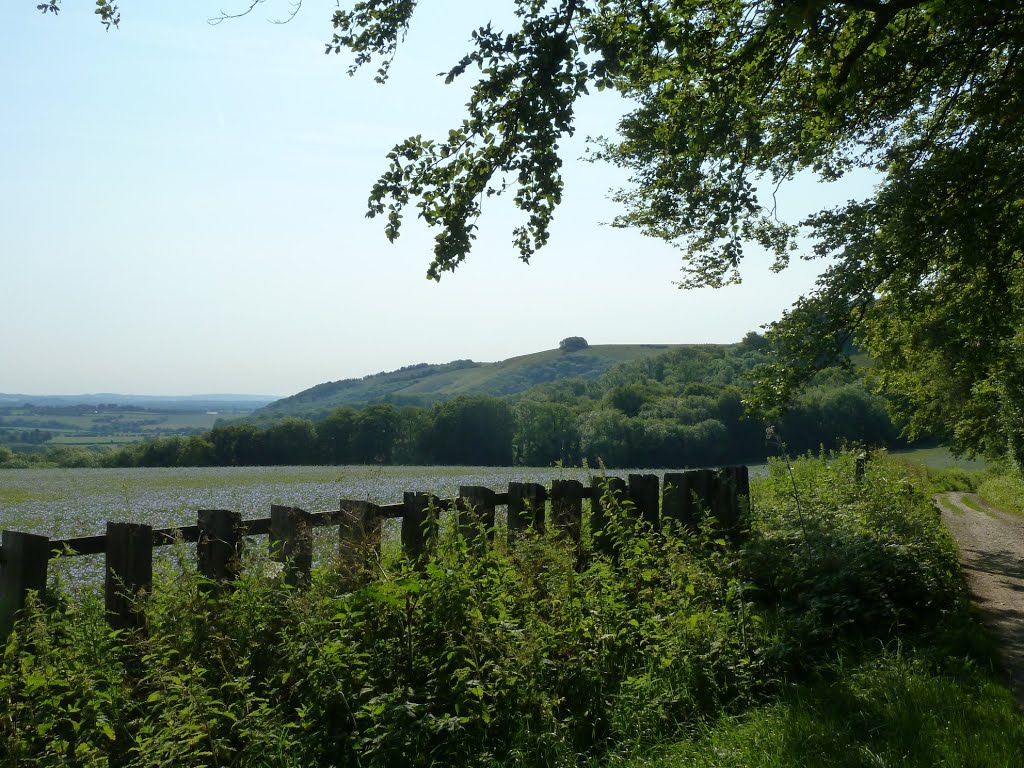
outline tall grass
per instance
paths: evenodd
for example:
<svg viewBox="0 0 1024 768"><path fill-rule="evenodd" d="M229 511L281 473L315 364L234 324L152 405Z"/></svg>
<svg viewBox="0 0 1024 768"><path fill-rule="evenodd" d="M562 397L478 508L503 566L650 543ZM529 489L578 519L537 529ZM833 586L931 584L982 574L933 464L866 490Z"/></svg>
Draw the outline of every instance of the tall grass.
<svg viewBox="0 0 1024 768"><path fill-rule="evenodd" d="M977 724L952 716L959 702L1006 735L991 738L990 765L1014 765L1024 729L1002 694L982 707L981 700L995 690L987 679L988 653L969 621L954 550L924 492L897 465L871 461L865 481L855 482L852 456L797 461L792 478L777 464L752 488L753 508L746 541L735 547L715 538L713 526L654 534L637 521L629 504L607 498L612 517L607 541L585 539L581 551L554 533L526 535L509 548L499 539L483 548L467 544L456 525L445 526L429 563L415 564L389 551L360 568L343 561L318 569L306 589L292 589L258 546L250 547L242 577L228 590L204 582L185 559L161 569L152 595L143 602L145 632L110 633L97 596L56 590L46 604L34 604L5 646L0 673L0 752L4 765L261 766L579 766L662 759L662 764L799 765L794 762L752 762L767 749L821 766L792 751L794 739L830 753L851 743L885 756L907 747L935 756ZM892 730L918 741L885 740Z"/></svg>
<svg viewBox="0 0 1024 768"><path fill-rule="evenodd" d="M1000 474L987 477L981 482L977 490L980 496L991 505L1001 509L1019 514L1024 514L1024 479L1018 474Z"/></svg>
<svg viewBox="0 0 1024 768"><path fill-rule="evenodd" d="M744 766L750 768L792 768L797 765L819 768L874 768L881 765L914 768L952 766L986 768L1024 765L1024 741L1020 715L1007 691L992 682L984 671L970 665L957 670L938 669L918 654L907 654L898 647L883 650L867 660L834 671L828 683L792 688L774 702L736 716L727 716L701 728L694 739L677 742L652 754L613 761L618 768L635 768Z"/></svg>
<svg viewBox="0 0 1024 768"><path fill-rule="evenodd" d="M938 493L955 491L962 492L975 492L980 484L992 471L982 468L971 468L953 465L939 465L926 463L919 460L917 454L893 454L892 459L903 464L905 471L923 488L933 493Z"/></svg>

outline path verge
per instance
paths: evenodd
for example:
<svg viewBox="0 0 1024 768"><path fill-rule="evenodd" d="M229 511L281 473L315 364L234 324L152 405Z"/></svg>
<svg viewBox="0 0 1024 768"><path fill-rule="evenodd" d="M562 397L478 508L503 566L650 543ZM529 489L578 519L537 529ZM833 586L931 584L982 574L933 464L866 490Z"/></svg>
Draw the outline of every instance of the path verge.
<svg viewBox="0 0 1024 768"><path fill-rule="evenodd" d="M1024 711L1024 518L992 507L974 494L951 492L934 496L944 521L957 543L967 583L973 600L983 621L991 631L1006 674L1007 683ZM980 511L964 502L967 496Z"/></svg>

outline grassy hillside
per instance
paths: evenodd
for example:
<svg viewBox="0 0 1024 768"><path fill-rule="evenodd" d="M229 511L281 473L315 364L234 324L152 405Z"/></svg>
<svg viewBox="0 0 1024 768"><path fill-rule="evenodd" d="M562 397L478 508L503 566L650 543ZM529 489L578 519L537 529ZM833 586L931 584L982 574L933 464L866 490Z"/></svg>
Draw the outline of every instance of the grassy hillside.
<svg viewBox="0 0 1024 768"><path fill-rule="evenodd" d="M441 365L419 364L391 372L321 384L270 404L256 412L255 416L274 419L286 416L314 417L324 415L337 406L356 406L377 402L390 402L398 404L425 405L463 395L486 395L497 396L518 393L538 384L574 377L594 378L618 364L651 357L682 345L594 345L582 350L567 352L557 349L516 357L496 363L482 363L464 359Z"/></svg>

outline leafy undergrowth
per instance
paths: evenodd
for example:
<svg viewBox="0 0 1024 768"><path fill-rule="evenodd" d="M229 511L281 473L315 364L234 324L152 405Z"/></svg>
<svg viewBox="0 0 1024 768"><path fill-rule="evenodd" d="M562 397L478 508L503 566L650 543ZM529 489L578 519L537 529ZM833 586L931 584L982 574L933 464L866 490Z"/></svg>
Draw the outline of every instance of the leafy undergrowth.
<svg viewBox="0 0 1024 768"><path fill-rule="evenodd" d="M856 483L851 455L773 465L768 477L755 483L750 535L741 546L727 545L708 524L696 532L673 530L655 536L634 522L628 503L612 509L609 539L616 557L600 555L608 541L583 541L581 561L572 545L552 534L526 536L513 545L471 546L449 525L424 568L391 556L357 569L342 561L316 570L308 587L294 590L256 545L250 548L241 578L229 589L213 589L185 561L162 571L145 608L145 633L109 632L96 595L60 593L32 609L6 644L0 675L0 759L6 765L257 766L562 766L609 765L659 754L653 765L912 765L897 754L943 754L959 743L965 757L946 764L1018 765L1024 724L987 677L989 653L970 622L954 550L925 494L893 463L873 460L863 481ZM971 762L976 739L986 739L988 762Z"/></svg>

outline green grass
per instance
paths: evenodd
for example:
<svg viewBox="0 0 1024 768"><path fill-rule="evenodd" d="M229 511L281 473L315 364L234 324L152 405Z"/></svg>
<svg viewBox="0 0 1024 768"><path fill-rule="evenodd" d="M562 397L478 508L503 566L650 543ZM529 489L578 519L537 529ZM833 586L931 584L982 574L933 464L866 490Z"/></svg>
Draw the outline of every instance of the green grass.
<svg viewBox="0 0 1024 768"><path fill-rule="evenodd" d="M56 501L59 497L55 494L44 492L35 491L25 488L0 487L0 507L22 504L29 502L44 501Z"/></svg>
<svg viewBox="0 0 1024 768"><path fill-rule="evenodd" d="M940 447L915 448L890 452L890 455L897 459L913 463L917 463L933 469L943 469L954 468L968 470L982 470L988 468L989 464L985 461L980 459L971 459L955 456L948 448Z"/></svg>
<svg viewBox="0 0 1024 768"><path fill-rule="evenodd" d="M1024 480L1020 476L1005 474L1001 474L985 478L978 487L978 494L987 502L993 506L1003 510L1019 514L1024 514Z"/></svg>
<svg viewBox="0 0 1024 768"><path fill-rule="evenodd" d="M989 471L987 463L976 460L969 460L956 457L946 449L939 447L892 452L888 455L905 466L926 489L933 493L939 493L953 491L974 492Z"/></svg>
<svg viewBox="0 0 1024 768"><path fill-rule="evenodd" d="M81 447L96 446L127 445L137 442L141 439L141 435L129 436L63 436L51 438L46 445L68 445Z"/></svg>
<svg viewBox="0 0 1024 768"><path fill-rule="evenodd" d="M963 503L974 511L987 515L988 511L974 496L969 495L965 495L961 497L962 504Z"/></svg>
<svg viewBox="0 0 1024 768"><path fill-rule="evenodd" d="M231 419L246 415L251 411L243 411L226 410L213 413L204 411L194 412L180 412L160 414L160 424L143 426L142 431L146 433L162 432L175 429L185 429L194 430L198 432L210 430L218 419Z"/></svg>
<svg viewBox="0 0 1024 768"><path fill-rule="evenodd" d="M726 766L749 768L876 768L887 766L930 768L937 766L992 768L1024 765L1024 722L1007 690L993 682L989 674L969 664L948 671L937 669L927 659L911 652L885 650L865 662L837 671L835 679L817 686L796 686L778 702L704 725L693 740L680 742L649 758L633 758L614 764L619 768L718 768Z"/></svg>

